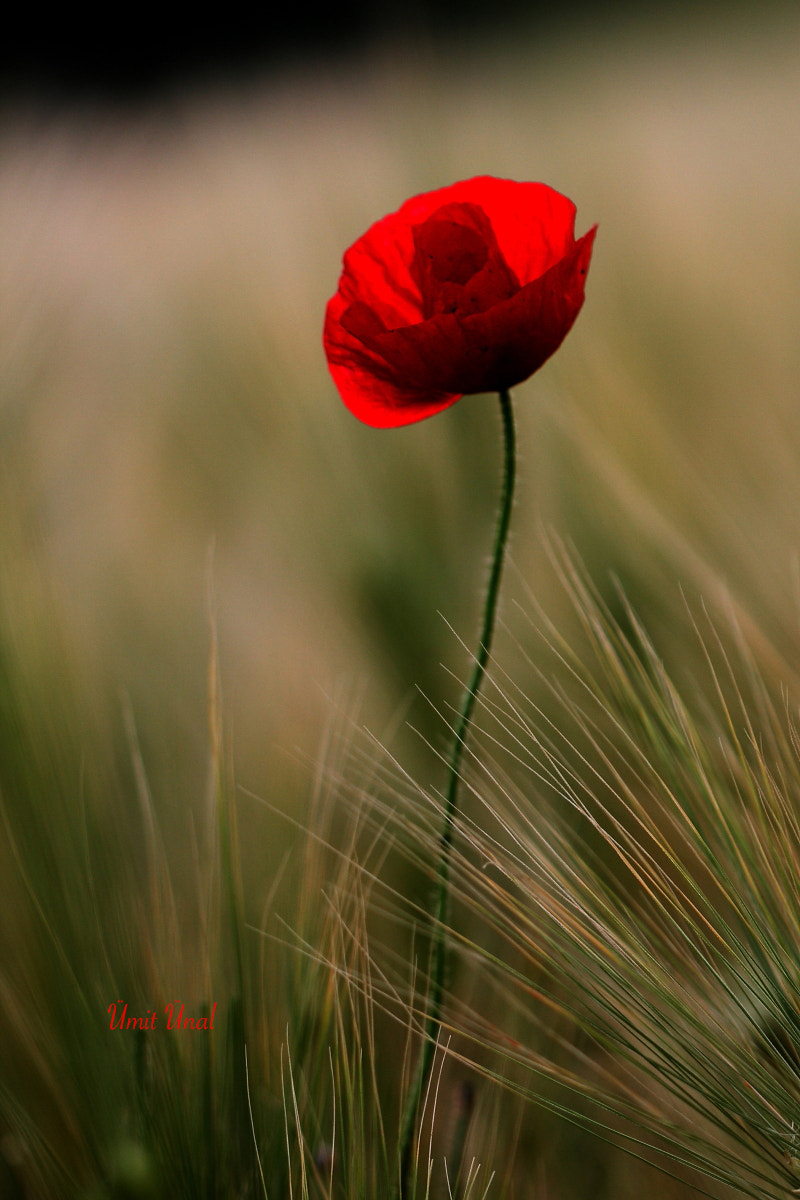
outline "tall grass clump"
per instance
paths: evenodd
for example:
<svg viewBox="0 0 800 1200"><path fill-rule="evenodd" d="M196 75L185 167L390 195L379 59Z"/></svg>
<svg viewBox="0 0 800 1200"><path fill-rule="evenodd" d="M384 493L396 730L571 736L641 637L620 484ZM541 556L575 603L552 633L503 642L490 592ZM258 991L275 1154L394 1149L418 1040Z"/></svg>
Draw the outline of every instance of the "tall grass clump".
<svg viewBox="0 0 800 1200"><path fill-rule="evenodd" d="M509 1085L515 1093L619 1144L705 1193L782 1198L800 1189L800 1017L797 939L800 926L800 769L797 704L791 688L764 676L732 617L723 630L706 616L688 623L678 686L623 596L607 604L567 556L557 553L559 569L583 629L567 641L547 624L534 654L542 692L533 700L496 664L481 706L481 738L471 754L473 814L459 820L453 878L460 916L449 936L462 966L446 1010L452 1056Z"/></svg>
<svg viewBox="0 0 800 1200"><path fill-rule="evenodd" d="M296 899L283 918L316 952L313 959L247 930L239 867L236 793L225 745L215 655L210 658L206 787L186 815L186 844L170 845L159 809L159 780L150 774L133 707L125 698L108 707L115 715L104 724L75 683L70 653L46 615L45 589L30 589L27 619L0 628L0 705L4 734L0 749L0 797L3 909L1 916L0 1196L50 1200L151 1200L172 1198L372 1196L388 1187L380 1103L371 1072L369 1007L343 984L333 962L357 971L363 889L339 913L316 902L325 878L336 883L325 861L325 804L315 809L319 823L270 890L264 923L275 929L282 904L274 896L282 883ZM33 666L38 661L58 686L44 690Z"/></svg>
<svg viewBox="0 0 800 1200"><path fill-rule="evenodd" d="M220 1200L224 1197L330 1199L387 1196L395 1183L398 1110L402 1076L408 1072L406 1033L389 1041L372 994L373 963L368 925L372 872L381 870L392 844L370 833L369 822L343 822L319 769L307 825L286 839L285 812L280 830L288 850L256 922L249 918L239 862L242 837L237 814L254 800L236 788L228 748L213 637L208 683L206 784L185 816L187 845L170 845L159 804L160 781L149 769L133 704L123 695L104 723L75 684L72 658L53 621L46 621L46 588L28 595L30 623L14 620L17 642L0 622L0 711L6 736L0 744L0 809L4 904L1 916L0 1196L51 1200ZM483 1175L473 1163L459 1186L463 1199L484 1194ZM338 739L330 738L321 759L336 780L340 776ZM430 1166L423 1155L418 1196L430 1196ZM32 664L39 661L58 686L44 691ZM362 799L383 788L375 773L361 781ZM167 1028L168 1005L195 1026ZM437 1105L433 1091L426 1098L428 1125Z"/></svg>

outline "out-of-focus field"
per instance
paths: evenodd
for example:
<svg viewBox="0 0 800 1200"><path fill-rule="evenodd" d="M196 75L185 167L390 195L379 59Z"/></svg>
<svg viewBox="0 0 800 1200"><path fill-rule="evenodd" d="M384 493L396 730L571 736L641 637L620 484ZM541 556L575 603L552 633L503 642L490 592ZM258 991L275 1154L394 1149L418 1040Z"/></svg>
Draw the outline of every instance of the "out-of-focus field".
<svg viewBox="0 0 800 1200"><path fill-rule="evenodd" d="M7 716L0 734L7 804L21 775L63 761L78 795L82 772L144 772L180 889L192 890L195 830L207 805L209 664L213 624L219 656L224 733L240 794L238 818L248 910L255 921L294 833L267 806L303 821L324 730L339 707L355 712L425 786L440 782L441 767L406 721L441 746L444 734L430 708L456 702L475 630L499 475L500 433L493 398L469 398L435 420L391 433L362 428L340 403L321 352L321 320L347 244L411 194L479 174L546 181L576 201L579 231L600 224L584 310L561 351L516 393L521 465L497 662L517 667L512 637L525 637L526 585L558 620L560 599L541 545L542 527L571 542L606 595L615 571L664 653L681 668L685 594L737 612L764 663L790 678L799 672L800 410L800 18L787 15L680 32L668 27L547 44L498 42L445 55L388 49L366 61L173 99L128 112L9 107L0 124L0 695ZM13 955L25 905L19 885L8 884L4 943ZM136 813L101 786L97 820L125 825ZM48 789L42 784L37 822L48 825Z"/></svg>

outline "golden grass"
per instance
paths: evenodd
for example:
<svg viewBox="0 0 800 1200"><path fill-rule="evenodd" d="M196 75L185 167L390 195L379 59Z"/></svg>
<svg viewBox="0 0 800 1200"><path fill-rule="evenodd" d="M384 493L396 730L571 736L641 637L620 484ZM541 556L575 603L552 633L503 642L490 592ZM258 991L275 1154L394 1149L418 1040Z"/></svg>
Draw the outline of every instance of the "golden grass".
<svg viewBox="0 0 800 1200"><path fill-rule="evenodd" d="M579 630L537 533L549 525L575 544L604 599L625 619L608 571L614 570L678 680L695 675L699 652L686 638L681 591L732 611L767 678L795 682L800 503L799 368L797 15L775 9L769 20L632 32L537 45L533 37L445 51L399 48L347 65L175 98L134 113L7 108L0 129L0 711L3 720L0 791L14 836L3 843L3 1017L20 1047L43 1046L32 1097L74 1177L100 1154L69 1138L70 1104L49 1083L64 1047L45 998L47 937L38 929L34 897L53 880L76 904L49 943L74 948L90 1009L123 964L145 995L151 978L204 993L209 967L202 959L213 807L208 761L228 761L225 787L236 781L243 917L257 927L296 841L270 810L304 819L309 767L333 703L342 690L360 694L362 719L425 790L440 783L444 732L433 712L456 702L475 624L499 467L493 404L470 398L436 421L384 435L358 426L338 401L321 353L321 320L345 248L369 223L413 193L478 173L545 180L577 201L579 230L600 222L585 311L558 356L516 394L522 465L511 540L518 581L508 578L496 662L517 661L526 587L569 638ZM138 889L154 850L146 834L148 811L164 847L158 877L176 912L143 933ZM598 1157L597 1175L561 1179L562 1189L635 1195L642 1178ZM223 718L209 731L207 664L215 627ZM273 1100L276 1041L257 1024L263 1052L250 1081L256 1115L268 1059ZM536 670L520 663L516 681L548 713L553 702ZM21 1054L3 1080L9 1113L21 1094ZM425 857L411 876L392 861L388 875L420 896ZM98 1144L121 1135L112 1118L119 1096L112 1086ZM76 936L116 905L96 940ZM381 1080L380 1090L391 1122L397 1088ZM99 874L88 892L86 862Z"/></svg>

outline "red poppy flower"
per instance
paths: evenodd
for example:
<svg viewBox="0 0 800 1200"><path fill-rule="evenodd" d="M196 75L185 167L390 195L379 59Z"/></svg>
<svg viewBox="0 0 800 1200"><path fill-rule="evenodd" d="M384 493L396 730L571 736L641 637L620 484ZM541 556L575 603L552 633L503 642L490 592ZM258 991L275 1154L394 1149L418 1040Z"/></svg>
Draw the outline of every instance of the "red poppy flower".
<svg viewBox="0 0 800 1200"><path fill-rule="evenodd" d="M479 177L409 199L398 211L377 222L347 251L337 293L327 306L323 340L331 373L347 407L364 422L375 427L393 427L415 422L445 409L463 395L508 389L531 376L560 345L580 311L596 227L576 241L574 237L575 205L546 185Z"/></svg>

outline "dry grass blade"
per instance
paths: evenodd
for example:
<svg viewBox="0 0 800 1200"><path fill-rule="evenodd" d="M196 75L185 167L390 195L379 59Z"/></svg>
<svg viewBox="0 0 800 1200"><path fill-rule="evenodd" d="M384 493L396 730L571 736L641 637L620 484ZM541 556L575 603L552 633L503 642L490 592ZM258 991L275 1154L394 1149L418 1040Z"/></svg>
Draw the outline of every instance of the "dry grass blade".
<svg viewBox="0 0 800 1200"><path fill-rule="evenodd" d="M464 1054L533 1099L541 1089L524 1070L593 1099L599 1115L578 1119L607 1129L640 1154L659 1156L674 1170L689 1168L751 1197L783 1197L800 1183L800 969L794 949L800 919L799 741L788 698L761 678L736 630L725 639L708 623L700 649L707 679L678 689L629 606L622 604L622 626L569 558L556 550L561 575L584 630L581 652L547 634L558 674L541 673L559 713L549 717L496 668L481 716L485 748L473 756L472 788L484 814L461 823L462 852L453 871L460 903L475 921L469 937L461 936L462 954L486 978L484 1002L470 1008L454 998L450 1021L475 1047ZM511 747L515 783L499 764L500 746ZM561 1099L565 1113L582 1105Z"/></svg>

